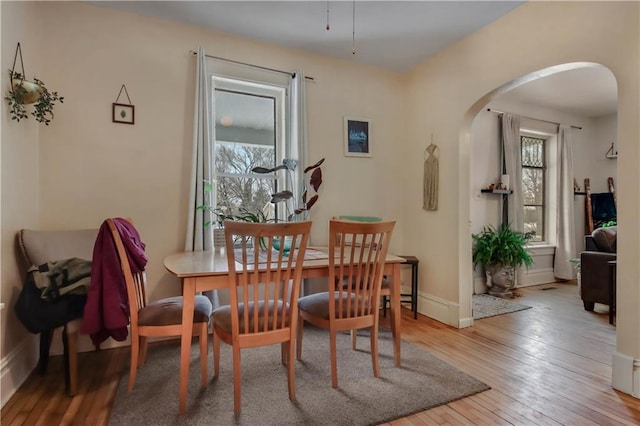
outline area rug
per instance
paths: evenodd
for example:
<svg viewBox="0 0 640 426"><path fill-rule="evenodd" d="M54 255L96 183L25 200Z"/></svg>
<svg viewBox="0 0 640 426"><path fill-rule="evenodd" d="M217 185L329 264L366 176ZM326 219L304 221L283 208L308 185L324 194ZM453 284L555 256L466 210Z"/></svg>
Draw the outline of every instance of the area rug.
<svg viewBox="0 0 640 426"><path fill-rule="evenodd" d="M220 377L210 380L207 388L202 389L197 346L195 339L192 349L186 416L178 416L179 344L170 343L150 346L146 365L139 370L133 392L127 393L128 373L121 377L110 418L110 425L315 425L371 425L386 422L456 400L489 389L487 385L417 347L402 341L402 368L394 368L391 333L380 331L379 344L380 378L373 377L368 335L359 334L357 351L352 350L349 334L338 335L338 389L332 388L331 381L328 331L305 326L303 345L303 360L296 362L296 402L291 402L288 397L286 369L280 362L280 346L246 349L241 352L242 399L240 415L235 416L233 410L232 354L229 346L223 343L221 349ZM210 369L212 356L209 350Z"/></svg>
<svg viewBox="0 0 640 426"><path fill-rule="evenodd" d="M473 319L476 320L489 317L530 309L531 307L513 302L509 300L496 297L486 294L477 294L472 296L473 306Z"/></svg>

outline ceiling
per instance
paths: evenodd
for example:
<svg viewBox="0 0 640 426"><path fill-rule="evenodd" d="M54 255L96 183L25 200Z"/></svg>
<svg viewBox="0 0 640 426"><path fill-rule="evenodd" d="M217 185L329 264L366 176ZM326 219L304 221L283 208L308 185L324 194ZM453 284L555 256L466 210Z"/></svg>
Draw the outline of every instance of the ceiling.
<svg viewBox="0 0 640 426"><path fill-rule="evenodd" d="M367 1L359 0L355 2L355 21L353 12L354 1L328 1L93 1L93 3L130 12L184 23L217 31L297 49L401 72L406 71L457 41L491 23L521 5L525 1ZM569 113L593 117L610 114L616 112L617 94L615 80L610 72L603 68L589 68L554 75L520 87L504 96L512 100L525 100L530 104L550 107ZM354 22L355 26L355 55L352 54ZM327 20L327 7L330 30L326 30Z"/></svg>

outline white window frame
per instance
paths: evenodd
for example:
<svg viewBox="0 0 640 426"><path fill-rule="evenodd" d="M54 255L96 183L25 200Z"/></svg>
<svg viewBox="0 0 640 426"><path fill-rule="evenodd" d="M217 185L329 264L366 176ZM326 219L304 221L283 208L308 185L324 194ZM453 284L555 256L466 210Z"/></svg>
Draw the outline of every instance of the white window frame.
<svg viewBox="0 0 640 426"><path fill-rule="evenodd" d="M274 166L281 164L289 149L290 139L287 133L287 123L290 118L287 99L288 91L287 87L267 81L263 82L231 77L225 75L211 74L211 92L213 108L212 115L212 128L215 139L214 146L218 144L228 144L243 145L242 143L218 140L215 130L215 90L220 89L253 95L271 97L275 99L275 141L274 145L275 155ZM287 187L288 183L282 172L271 175L251 173L247 174L219 173L216 167L216 160L214 156L212 171L214 182L220 177L228 177L266 179L276 180L276 187L278 191ZM275 204L274 211L279 221L285 219L286 213ZM217 198L213 197L214 209L218 204ZM213 153L215 157L216 150L214 147ZM254 144L244 144L248 146L254 146Z"/></svg>
<svg viewBox="0 0 640 426"><path fill-rule="evenodd" d="M557 187L558 183L557 146L557 134L552 134L547 132L529 128L520 128L520 136L530 137L544 139L545 148L545 160L546 166L544 178L545 179L544 202L544 234L541 241L529 242L529 246L555 246L557 238ZM520 207L524 210L524 204Z"/></svg>

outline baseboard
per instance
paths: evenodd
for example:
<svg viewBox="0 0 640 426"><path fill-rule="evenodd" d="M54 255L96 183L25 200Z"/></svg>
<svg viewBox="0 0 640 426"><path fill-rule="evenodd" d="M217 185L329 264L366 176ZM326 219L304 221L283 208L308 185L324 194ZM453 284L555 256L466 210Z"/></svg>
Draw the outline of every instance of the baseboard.
<svg viewBox="0 0 640 426"><path fill-rule="evenodd" d="M29 335L25 339L6 355L0 362L0 394L1 406L4 406L29 376L36 366L38 359L38 344L39 340L38 335Z"/></svg>
<svg viewBox="0 0 640 426"><path fill-rule="evenodd" d="M640 399L640 359L635 359L632 357L618 352L614 352L612 360L612 385L615 389Z"/></svg>
<svg viewBox="0 0 640 426"><path fill-rule="evenodd" d="M461 321L459 321L459 304L427 294L422 294L418 291L418 312L445 324L458 328L462 328L468 326L468 325L463 326Z"/></svg>
<svg viewBox="0 0 640 426"><path fill-rule="evenodd" d="M553 268L546 268L544 269L539 269L526 272L518 276L518 287L524 287L537 285L551 283L556 281L553 270Z"/></svg>

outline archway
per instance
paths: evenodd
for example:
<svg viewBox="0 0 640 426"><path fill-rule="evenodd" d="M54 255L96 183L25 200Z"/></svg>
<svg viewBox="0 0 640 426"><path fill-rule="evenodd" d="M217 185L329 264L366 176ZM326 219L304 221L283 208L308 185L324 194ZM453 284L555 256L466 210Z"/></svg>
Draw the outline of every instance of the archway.
<svg viewBox="0 0 640 426"><path fill-rule="evenodd" d="M588 62L574 62L545 68L528 74L513 80L493 90L477 100L465 115L464 122L460 134L460 171L467 171L473 169L471 161L473 150L472 142L473 138L472 127L477 116L492 102L515 89L535 81L539 81L551 76L570 71L590 69L604 69L613 81L615 92L615 78L609 69L600 64ZM462 327L472 325L472 298L474 282L474 275L471 267L471 235L474 230L474 224L471 220L476 219L471 208L479 194L479 188L472 188L470 176L460 176L459 211L459 236L460 262L459 267L460 281L459 285L460 307L460 323ZM551 260L553 257L553 248L549 250ZM549 272L553 280L552 271L546 271L548 278Z"/></svg>

